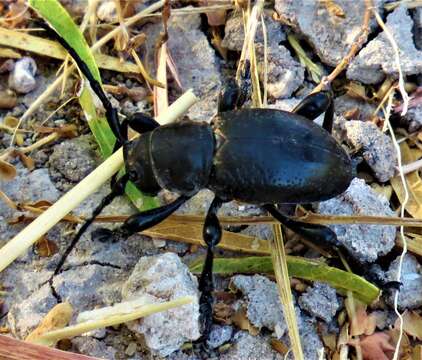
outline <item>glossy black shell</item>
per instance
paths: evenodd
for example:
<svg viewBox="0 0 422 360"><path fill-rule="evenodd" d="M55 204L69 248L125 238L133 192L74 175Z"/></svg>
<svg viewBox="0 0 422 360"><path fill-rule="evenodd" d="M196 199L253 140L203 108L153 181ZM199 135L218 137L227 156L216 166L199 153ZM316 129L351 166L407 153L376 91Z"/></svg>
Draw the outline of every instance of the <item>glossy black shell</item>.
<svg viewBox="0 0 422 360"><path fill-rule="evenodd" d="M243 202L260 204L269 203L306 203L326 200L340 194L346 190L353 177L353 169L349 156L330 134L318 125L296 114L272 109L246 109L221 113L213 119L213 129L218 139L218 143L208 187L220 197L228 200L235 199Z"/></svg>
<svg viewBox="0 0 422 360"><path fill-rule="evenodd" d="M126 168L131 170L131 179L141 191L151 194L155 194L161 188L176 192L183 195L192 196L207 185L211 171L214 151L214 138L212 130L208 124L188 121L183 121L162 126L142 135L127 146L125 158Z"/></svg>

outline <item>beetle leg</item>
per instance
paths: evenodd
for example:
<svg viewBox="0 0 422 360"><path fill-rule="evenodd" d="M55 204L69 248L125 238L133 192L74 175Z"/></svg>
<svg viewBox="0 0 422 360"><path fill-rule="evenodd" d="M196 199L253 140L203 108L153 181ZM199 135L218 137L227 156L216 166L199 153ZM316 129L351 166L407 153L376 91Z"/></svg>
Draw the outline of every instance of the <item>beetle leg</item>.
<svg viewBox="0 0 422 360"><path fill-rule="evenodd" d="M325 113L323 124L323 128L330 133L332 132L332 129L334 117L334 106L332 92L319 92L311 94L306 97L294 108L292 112L300 115L310 120L316 119L320 114Z"/></svg>
<svg viewBox="0 0 422 360"><path fill-rule="evenodd" d="M96 230L92 233L92 237L94 240L105 241L115 241L123 237L127 237L135 233L143 231L156 225L167 218L191 197L182 195L173 202L164 206L141 212L141 213L130 216L123 224L120 228L114 231L102 228Z"/></svg>
<svg viewBox="0 0 422 360"><path fill-rule="evenodd" d="M240 80L238 83L235 79L231 78L223 91L220 93L218 103L218 112L224 112L233 110L241 108L242 106L249 96L250 86L251 86L250 71L250 63L247 61L241 74Z"/></svg>
<svg viewBox="0 0 422 360"><path fill-rule="evenodd" d="M92 89L101 101L106 111L106 117L110 127L118 141L122 146L127 140L122 133L117 111L112 105L110 101L107 97L101 86L100 82L96 80L86 64L80 57L76 51L72 48L70 44L50 27L46 24L42 22L37 22L39 26L46 30L46 32L57 40L67 51L72 57L80 70L87 79Z"/></svg>
<svg viewBox="0 0 422 360"><path fill-rule="evenodd" d="M207 253L205 262L199 282L199 290L201 291L200 304L200 321L203 327L202 338L207 340L212 324L212 312L213 298L212 293L214 289L212 268L213 270L214 249L220 241L222 236L222 229L219 221L217 217L217 213L223 202L220 198L215 197L209 208L205 221L203 231L203 236L204 240L207 245Z"/></svg>
<svg viewBox="0 0 422 360"><path fill-rule="evenodd" d="M140 134L151 131L160 126L160 124L153 118L143 113L139 112L133 114L122 122L128 125L125 126L128 126Z"/></svg>
<svg viewBox="0 0 422 360"><path fill-rule="evenodd" d="M285 226L298 234L303 236L309 240L318 244L325 245L325 246L330 245L331 247L336 244L337 240L336 234L328 227L316 224L311 224L303 222L293 220L283 214L273 205L267 204L262 207L267 211L276 219Z"/></svg>
<svg viewBox="0 0 422 360"><path fill-rule="evenodd" d="M72 240L70 244L62 256L50 280L51 281L53 277L59 273L62 267L68 256L75 246L83 234L105 207L111 203L117 196L123 195L125 187L127 183L128 179L128 175L124 175L118 179L113 186L111 191L108 195L103 198L101 202L94 210L91 215L80 228L79 230Z"/></svg>

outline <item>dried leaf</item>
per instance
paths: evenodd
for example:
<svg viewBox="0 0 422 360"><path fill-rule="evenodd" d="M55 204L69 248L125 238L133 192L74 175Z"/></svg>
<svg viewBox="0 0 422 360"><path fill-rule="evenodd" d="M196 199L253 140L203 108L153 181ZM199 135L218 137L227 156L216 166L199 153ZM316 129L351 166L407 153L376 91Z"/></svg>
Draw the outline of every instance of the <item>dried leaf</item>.
<svg viewBox="0 0 422 360"><path fill-rule="evenodd" d="M367 101L369 100L367 96L366 95L366 90L364 86L359 83L353 81L346 84L345 88L347 89L347 93L350 97L362 100Z"/></svg>
<svg viewBox="0 0 422 360"><path fill-rule="evenodd" d="M9 181L15 178L16 174L17 174L16 169L13 165L5 161L0 159L0 179L2 180Z"/></svg>
<svg viewBox="0 0 422 360"><path fill-rule="evenodd" d="M35 166L35 164L34 160L30 157L26 155L21 151L17 150L14 150L14 155L18 157L25 167L30 170L33 170Z"/></svg>
<svg viewBox="0 0 422 360"><path fill-rule="evenodd" d="M422 219L422 182L418 172L414 170L414 172L407 174L405 178L406 180L407 186L409 193L409 199L407 203L405 208L408 213L413 217L418 219ZM405 194L403 186L401 180L399 176L390 179L390 182L401 204L403 204L405 198ZM403 162L405 165L418 160L414 158L414 155L406 142L402 142L400 146Z"/></svg>
<svg viewBox="0 0 422 360"><path fill-rule="evenodd" d="M283 342L277 339L272 338L270 341L270 344L273 349L279 353L283 355L286 355L289 350L289 347Z"/></svg>
<svg viewBox="0 0 422 360"><path fill-rule="evenodd" d="M35 245L36 252L39 256L44 257L50 257L58 252L58 248L56 244L45 236L44 236L36 242Z"/></svg>
<svg viewBox="0 0 422 360"><path fill-rule="evenodd" d="M19 119L13 116L6 116L3 121L5 125L9 127L14 128L19 124Z"/></svg>
<svg viewBox="0 0 422 360"><path fill-rule="evenodd" d="M47 332L65 327L69 322L72 316L73 311L72 307L68 302L58 304L51 309L41 322L39 326L26 337L25 341L31 342L35 342L40 336ZM54 343L51 343L50 346L54 346Z"/></svg>
<svg viewBox="0 0 422 360"><path fill-rule="evenodd" d="M333 333L328 333L330 334L322 335L322 339L324 343L325 346L330 349L330 351L334 352L336 349L337 338L337 334Z"/></svg>
<svg viewBox="0 0 422 360"><path fill-rule="evenodd" d="M13 91L9 90L1 90L0 93L0 109L10 109L15 107L17 103L17 97L15 93Z"/></svg>
<svg viewBox="0 0 422 360"><path fill-rule="evenodd" d="M255 327L252 325L247 317L246 309L242 308L241 308L232 316L232 320L234 324L240 328L242 330L247 330L251 335L256 336L259 334L259 329Z"/></svg>
<svg viewBox="0 0 422 360"><path fill-rule="evenodd" d="M422 318L420 315L413 311L406 311L402 314L403 318L403 329L407 334L416 338L419 340L422 340ZM397 330L400 326L399 323L399 319L397 319L395 324L394 326Z"/></svg>
<svg viewBox="0 0 422 360"><path fill-rule="evenodd" d="M18 26L23 26L30 17L30 15L28 12L28 7L24 0L19 0L9 5L9 10L6 14L5 17L2 21L3 25L8 28L14 28Z"/></svg>
<svg viewBox="0 0 422 360"><path fill-rule="evenodd" d="M353 336L366 335L370 335L374 333L376 326L376 317L367 313L366 309L366 305L362 303L358 300L350 296L346 298L345 303L346 309L348 313L349 319L351 320L350 329L350 335Z"/></svg>
<svg viewBox="0 0 422 360"><path fill-rule="evenodd" d="M231 306L223 302L220 302L216 303L213 309L213 318L218 322L228 325L232 324L233 310Z"/></svg>
<svg viewBox="0 0 422 360"><path fill-rule="evenodd" d="M18 59L19 59L22 57L21 54L11 49L7 48L0 48L0 58Z"/></svg>
<svg viewBox="0 0 422 360"><path fill-rule="evenodd" d="M362 337L359 339L353 340L348 343L356 347L360 347L362 354L364 360L389 360L391 353L396 349L390 343L390 336L387 334L382 332L378 332L371 335Z"/></svg>
<svg viewBox="0 0 422 360"><path fill-rule="evenodd" d="M334 16L343 18L345 17L345 13L341 6L337 4L336 3L334 0L325 0L323 1L325 5L327 10L331 16Z"/></svg>

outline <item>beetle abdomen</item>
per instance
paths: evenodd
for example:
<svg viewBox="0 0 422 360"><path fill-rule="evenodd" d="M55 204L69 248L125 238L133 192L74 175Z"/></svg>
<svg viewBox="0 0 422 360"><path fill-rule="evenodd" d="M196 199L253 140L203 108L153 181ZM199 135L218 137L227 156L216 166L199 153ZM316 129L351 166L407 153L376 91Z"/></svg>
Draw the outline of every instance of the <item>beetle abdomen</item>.
<svg viewBox="0 0 422 360"><path fill-rule="evenodd" d="M352 167L350 158L333 137L313 122L298 115L283 111L268 109L247 109L219 114L214 120L214 130L221 142L214 157L214 164L208 187L221 197L227 199L235 199L250 203L305 203L325 200L344 192L352 179Z"/></svg>

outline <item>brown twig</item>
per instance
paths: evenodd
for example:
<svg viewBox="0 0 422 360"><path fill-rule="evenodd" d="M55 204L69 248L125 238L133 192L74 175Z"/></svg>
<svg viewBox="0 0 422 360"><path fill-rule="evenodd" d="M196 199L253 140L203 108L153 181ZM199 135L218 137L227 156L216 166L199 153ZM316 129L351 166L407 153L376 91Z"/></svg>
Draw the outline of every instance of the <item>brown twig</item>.
<svg viewBox="0 0 422 360"><path fill-rule="evenodd" d="M360 33L356 41L352 45L348 53L328 76L323 78L320 83L313 91L313 93L326 89L331 82L344 70L345 70L357 53L361 48L367 39L369 32L369 22L372 14L371 10L373 6L372 0L365 0L365 10L364 17Z"/></svg>

